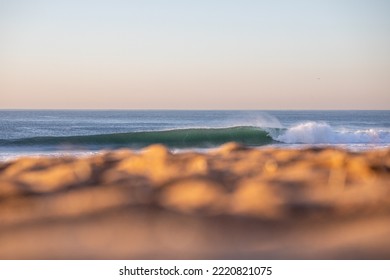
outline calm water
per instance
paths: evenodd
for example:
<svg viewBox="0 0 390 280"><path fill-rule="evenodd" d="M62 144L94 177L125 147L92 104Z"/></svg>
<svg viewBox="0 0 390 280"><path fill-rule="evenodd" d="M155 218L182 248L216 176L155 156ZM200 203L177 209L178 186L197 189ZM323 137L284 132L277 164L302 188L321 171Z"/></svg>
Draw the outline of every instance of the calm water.
<svg viewBox="0 0 390 280"><path fill-rule="evenodd" d="M95 152L101 149L110 149L122 147L141 148L152 143L163 143L174 149L193 149L211 148L226 142L235 141L254 146L274 145L278 146L299 147L303 145L335 145L355 149L367 149L390 146L390 111L73 111L69 110L59 111L53 111L1 110L0 115L0 159L26 154L62 153L62 152L81 153Z"/></svg>

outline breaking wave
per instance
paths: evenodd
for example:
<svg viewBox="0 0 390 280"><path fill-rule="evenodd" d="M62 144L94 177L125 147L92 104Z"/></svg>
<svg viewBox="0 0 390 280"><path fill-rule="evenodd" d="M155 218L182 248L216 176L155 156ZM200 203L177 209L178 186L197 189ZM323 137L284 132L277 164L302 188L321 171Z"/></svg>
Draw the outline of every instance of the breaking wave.
<svg viewBox="0 0 390 280"><path fill-rule="evenodd" d="M273 136L275 140L285 143L292 144L381 144L390 143L390 131L378 129L342 129L344 128L337 129L324 122L306 122L290 127L281 134Z"/></svg>
<svg viewBox="0 0 390 280"><path fill-rule="evenodd" d="M214 147L229 142L233 141L247 145L256 146L260 146L276 142L265 129L247 126L237 126L239 127L217 128L201 128L179 129L159 131L133 132L95 135L54 137L39 137L16 139L0 140L0 145L7 146L79 146L114 147L129 147L138 148L157 143L163 144L169 147L180 148L203 147Z"/></svg>
<svg viewBox="0 0 390 280"><path fill-rule="evenodd" d="M157 131L150 131L119 133L94 135L87 135L52 137L51 136L14 139L0 139L0 146L5 147L37 147L50 149L57 148L90 148L94 149L128 147L131 148L141 148L149 145L158 143L163 144L171 148L210 148L218 146L225 143L234 141L249 146L262 146L272 144L384 144L390 144L390 131L378 129L349 129L335 128L324 122L306 122L287 128L264 128L252 126L238 126L223 128L195 128L177 129Z"/></svg>

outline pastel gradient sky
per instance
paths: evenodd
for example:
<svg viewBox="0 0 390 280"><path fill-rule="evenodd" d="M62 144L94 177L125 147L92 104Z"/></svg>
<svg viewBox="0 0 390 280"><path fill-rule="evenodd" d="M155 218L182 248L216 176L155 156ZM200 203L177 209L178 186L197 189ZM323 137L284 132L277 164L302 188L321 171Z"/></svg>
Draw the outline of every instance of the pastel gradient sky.
<svg viewBox="0 0 390 280"><path fill-rule="evenodd" d="M304 1L282 0L191 0L112 0L108 1L90 0L0 0L0 108L58 109L62 108L75 109L390 109L390 0L308 0Z"/></svg>

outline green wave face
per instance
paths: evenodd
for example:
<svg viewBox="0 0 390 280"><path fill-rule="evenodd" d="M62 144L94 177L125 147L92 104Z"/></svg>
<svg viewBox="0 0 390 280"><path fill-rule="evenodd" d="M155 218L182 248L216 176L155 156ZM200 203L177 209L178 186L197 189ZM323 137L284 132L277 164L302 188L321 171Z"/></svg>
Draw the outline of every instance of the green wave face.
<svg viewBox="0 0 390 280"><path fill-rule="evenodd" d="M0 140L0 145L11 146L29 146L33 145L48 146L70 145L79 146L94 146L110 148L111 147L125 147L140 148L152 144L160 143L173 148L192 148L190 147L203 148L214 147L232 141L251 146L261 146L275 142L266 130L254 127L240 126L241 127L219 128L202 128L180 129L161 131L135 132L97 135L76 136L62 137L39 137L8 140Z"/></svg>

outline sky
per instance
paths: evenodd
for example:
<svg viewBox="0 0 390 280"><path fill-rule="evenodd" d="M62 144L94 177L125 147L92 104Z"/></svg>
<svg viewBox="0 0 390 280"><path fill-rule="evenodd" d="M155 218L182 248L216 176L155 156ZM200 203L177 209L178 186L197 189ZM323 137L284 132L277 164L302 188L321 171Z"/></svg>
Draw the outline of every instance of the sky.
<svg viewBox="0 0 390 280"><path fill-rule="evenodd" d="M384 0L284 0L163 0L112 0L108 1L90 0L0 0L0 109L259 109L294 110L307 109L390 109L390 1Z"/></svg>

